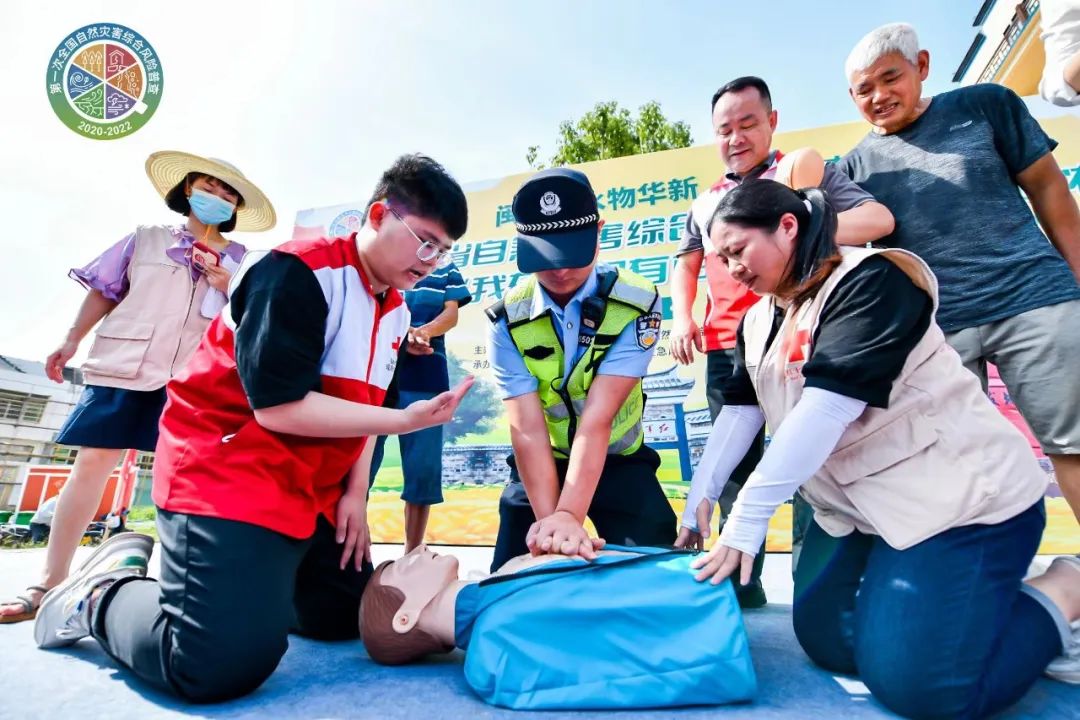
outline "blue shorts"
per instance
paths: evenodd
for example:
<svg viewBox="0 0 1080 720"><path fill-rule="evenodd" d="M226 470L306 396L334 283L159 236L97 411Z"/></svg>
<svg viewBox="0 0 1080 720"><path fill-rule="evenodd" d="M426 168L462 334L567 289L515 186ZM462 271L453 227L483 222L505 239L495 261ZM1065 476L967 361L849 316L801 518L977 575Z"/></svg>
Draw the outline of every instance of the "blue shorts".
<svg viewBox="0 0 1080 720"><path fill-rule="evenodd" d="M432 505L442 503L443 499L441 478L442 468L443 429L440 424L423 430L398 436L404 482L401 500L416 505ZM397 408L403 408L416 401L430 399L439 394L435 392L400 390ZM385 436L379 436L372 461L369 485L373 483L382 461Z"/></svg>
<svg viewBox="0 0 1080 720"><path fill-rule="evenodd" d="M133 449L150 452L155 450L158 437L158 425L166 399L165 387L149 391L140 391L101 386L87 385L81 395L75 407L59 431L56 443L70 446L113 449Z"/></svg>

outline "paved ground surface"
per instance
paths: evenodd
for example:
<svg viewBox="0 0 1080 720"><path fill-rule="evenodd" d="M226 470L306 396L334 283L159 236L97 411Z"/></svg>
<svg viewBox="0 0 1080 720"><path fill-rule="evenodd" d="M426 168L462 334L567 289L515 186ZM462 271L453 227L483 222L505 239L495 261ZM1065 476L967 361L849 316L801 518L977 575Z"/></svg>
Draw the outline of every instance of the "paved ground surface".
<svg viewBox="0 0 1080 720"><path fill-rule="evenodd" d="M35 649L30 622L14 626L0 626L0 714L1 718L56 718L107 717L111 720L160 720L183 717L230 718L479 718L554 716L548 713L515 713L487 706L474 697L462 677L460 652L422 665L387 669L371 663L359 642L328 644L295 638L277 671L258 691L240 700L215 706L190 706L144 688L126 672L118 669L93 640L85 640L69 650L46 652ZM895 717L876 704L859 681L835 677L812 666L798 647L790 626L790 556L769 555L764 575L770 606L745 615L761 689L753 705L625 713L591 713L587 716L650 718L820 718L852 720ZM1080 720L1080 688L1042 679L1015 709L1001 717L1058 720ZM33 582L43 550L0 550L0 592ZM446 548L461 558L462 573L483 572L490 560L491 548ZM377 546L373 553L376 563L401 553L399 546ZM587 714L558 713L558 717L583 717Z"/></svg>

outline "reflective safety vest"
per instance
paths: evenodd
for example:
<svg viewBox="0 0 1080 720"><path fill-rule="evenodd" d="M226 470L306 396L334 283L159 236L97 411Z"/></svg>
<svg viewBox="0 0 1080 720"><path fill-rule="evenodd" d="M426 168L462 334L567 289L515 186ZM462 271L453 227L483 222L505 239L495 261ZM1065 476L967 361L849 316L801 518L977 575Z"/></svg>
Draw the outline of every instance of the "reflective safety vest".
<svg viewBox="0 0 1080 720"><path fill-rule="evenodd" d="M653 282L621 268L600 273L597 295L584 299L578 343L587 347L564 383L564 353L577 350L564 348L556 322L550 310L531 319L536 280L532 275L509 291L503 300L488 308L487 313L493 323L505 318L512 339L530 373L538 379L538 390L552 446L557 456L568 457L579 418L584 409L587 393L608 350L627 326L635 322L639 345L646 350L660 339L659 313L649 313L658 295ZM642 416L644 401L640 380L634 387L613 420L607 454L629 455L638 450L643 442Z"/></svg>

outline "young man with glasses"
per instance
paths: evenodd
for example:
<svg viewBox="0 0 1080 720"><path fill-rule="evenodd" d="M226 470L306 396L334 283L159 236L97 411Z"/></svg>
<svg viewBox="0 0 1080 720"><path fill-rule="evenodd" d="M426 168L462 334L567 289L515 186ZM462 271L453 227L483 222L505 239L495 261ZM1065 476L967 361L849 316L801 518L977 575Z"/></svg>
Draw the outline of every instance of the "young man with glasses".
<svg viewBox="0 0 1080 720"><path fill-rule="evenodd" d="M459 309L470 302L472 297L462 276L448 255L413 233L420 246L419 257L426 262L437 255L436 269L403 294L411 319L406 343L402 345L392 389L388 394L384 405L403 409L417 401L428 400L449 389L449 376L444 336L457 325ZM440 424L413 432L398 435L403 483L401 498L404 502L405 551L409 552L423 543L431 507L442 502L442 463L443 429ZM387 435L379 435L371 465L371 483L381 465Z"/></svg>
<svg viewBox="0 0 1080 720"><path fill-rule="evenodd" d="M458 184L431 158L415 155L401 157L380 179L361 230L350 237L292 241L272 251L248 254L231 282L229 304L212 323L185 370L168 385L154 469L154 497L162 555L159 581L144 578L153 539L128 532L102 544L82 568L45 596L35 626L35 639L42 648L60 647L92 635L112 657L154 688L196 702L222 701L252 692L273 672L286 649L289 631L320 639L355 639L360 599L371 570L366 527L366 492L374 435L404 433L448 422L470 383L402 410L381 407L410 323L401 292L429 274L467 228L466 200Z"/></svg>
<svg viewBox="0 0 1080 720"><path fill-rule="evenodd" d="M670 546L676 538L676 518L656 475L660 462L657 452L644 444L642 382L660 336L660 299L654 284L639 275L598 262L600 221L595 193L583 172L557 167L532 176L519 190L511 204L517 231L517 261L520 272L529 274L486 312L490 320L489 351L495 380L506 408L512 447L510 481L499 500L500 523L492 565L493 572L516 555L554 553L593 559L602 541L590 538L582 524L588 516L602 539L622 545Z"/></svg>

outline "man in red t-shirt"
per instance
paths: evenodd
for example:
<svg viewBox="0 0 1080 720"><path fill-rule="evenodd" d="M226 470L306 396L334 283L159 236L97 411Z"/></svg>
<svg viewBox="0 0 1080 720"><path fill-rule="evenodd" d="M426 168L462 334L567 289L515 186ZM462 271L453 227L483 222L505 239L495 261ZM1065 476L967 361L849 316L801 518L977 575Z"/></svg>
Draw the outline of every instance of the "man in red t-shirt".
<svg viewBox="0 0 1080 720"><path fill-rule="evenodd" d="M232 280L228 304L210 327L182 374L168 384L155 461L153 490L161 548L161 574L158 582L144 578L153 539L127 532L103 544L80 570L45 596L34 634L40 647L59 647L91 634L120 664L157 689L196 702L222 701L254 691L274 670L286 649L289 631L321 639L357 638L359 601L371 570L365 505L374 435L410 432L448 422L471 382L403 409L381 407L410 322L401 293L431 272L466 229L467 209L463 191L441 166L423 155L403 156L383 175L370 202L363 227L348 237L291 241L270 252L248 253Z"/></svg>
<svg viewBox="0 0 1080 720"><path fill-rule="evenodd" d="M707 355L707 401L714 422L724 404L720 381L732 373L737 329L747 309L757 301L757 295L733 279L704 232L721 197L746 180L772 179L783 153L771 149L778 118L767 84L760 78L750 76L734 79L720 88L712 97L712 116L716 145L728 172L692 204L678 251L671 287L673 321L670 352L678 364L691 364L696 350ZM867 243L885 236L893 230L892 213L831 165L826 165L821 185L838 214L838 241L847 244ZM763 455L764 430L734 472L719 503L726 517L738 492ZM735 586L741 606L758 608L766 602L759 576L764 558L764 546L756 557L752 582L746 586ZM708 293L705 323L699 327L692 314L701 268L704 263ZM796 540L801 542L801 535L796 527Z"/></svg>

